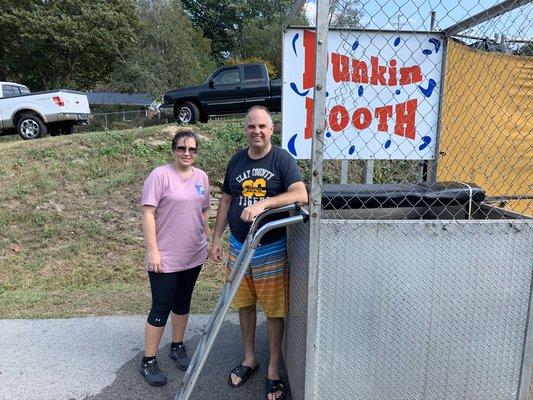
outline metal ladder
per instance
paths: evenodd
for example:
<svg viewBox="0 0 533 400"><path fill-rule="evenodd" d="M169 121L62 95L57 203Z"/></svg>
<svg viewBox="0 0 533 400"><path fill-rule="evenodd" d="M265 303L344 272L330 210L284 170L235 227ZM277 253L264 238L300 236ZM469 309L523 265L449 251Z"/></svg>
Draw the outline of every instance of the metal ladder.
<svg viewBox="0 0 533 400"><path fill-rule="evenodd" d="M296 203L279 208L266 210L255 219L251 226L233 269L223 288L220 296L207 325L201 337L179 389L175 399L178 400L188 400L192 392L219 331L232 301L247 271L257 247L261 239L267 232L277 228L293 225L302 222L307 222L308 218L308 213L300 208ZM266 217L276 214L290 212L294 212L293 216L273 221L267 223L259 229L257 228L262 220Z"/></svg>

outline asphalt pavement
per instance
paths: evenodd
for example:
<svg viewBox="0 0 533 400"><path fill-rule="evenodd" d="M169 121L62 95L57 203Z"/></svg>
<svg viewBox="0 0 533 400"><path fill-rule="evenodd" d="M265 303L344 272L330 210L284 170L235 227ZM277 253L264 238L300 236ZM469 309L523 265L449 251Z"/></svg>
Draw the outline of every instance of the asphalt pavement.
<svg viewBox="0 0 533 400"><path fill-rule="evenodd" d="M34 320L0 320L0 400L99 400L174 399L184 374L177 369L168 355L170 343L170 323L167 326L158 355L158 362L170 380L164 387L152 387L146 384L138 371L142 356L144 324L147 316L112 316L104 317ZM268 357L265 316L259 314L256 347L260 369L241 388L231 388L227 383L228 372L242 361L242 343L237 314L229 314L226 319L206 363L190 400L231 399L264 400ZM191 315L185 342L192 354L210 315ZM282 379L287 383L286 371L282 368ZM289 392L286 400L291 399Z"/></svg>

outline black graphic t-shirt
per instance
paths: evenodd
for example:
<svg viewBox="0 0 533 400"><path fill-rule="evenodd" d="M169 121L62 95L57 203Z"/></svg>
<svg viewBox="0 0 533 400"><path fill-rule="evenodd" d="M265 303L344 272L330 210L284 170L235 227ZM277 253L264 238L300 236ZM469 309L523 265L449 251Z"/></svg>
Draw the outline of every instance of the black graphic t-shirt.
<svg viewBox="0 0 533 400"><path fill-rule="evenodd" d="M240 217L244 208L261 200L284 193L291 184L302 180L301 174L294 158L285 150L273 145L269 153L261 159L254 160L248 156L248 147L236 153L229 162L222 188L223 192L232 196L232 201L228 213L228 222L231 232L239 242L244 242L252 223L242 221ZM273 242L282 238L287 233L284 227L268 232L261 241L262 244ZM286 217L281 214L276 214L272 219L266 218L262 224L272 220Z"/></svg>

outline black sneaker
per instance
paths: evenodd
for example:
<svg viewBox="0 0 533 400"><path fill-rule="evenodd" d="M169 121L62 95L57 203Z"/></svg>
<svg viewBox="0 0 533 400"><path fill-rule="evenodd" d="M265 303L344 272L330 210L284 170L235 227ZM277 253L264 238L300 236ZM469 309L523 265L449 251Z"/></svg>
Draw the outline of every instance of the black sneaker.
<svg viewBox="0 0 533 400"><path fill-rule="evenodd" d="M175 365L176 363L177 368L183 371L186 371L189 365L191 360L189 356L187 354L187 350L186 348L182 343L175 348L174 349L171 345L170 352L170 357L175 360Z"/></svg>
<svg viewBox="0 0 533 400"><path fill-rule="evenodd" d="M161 386L167 384L167 378L165 374L160 370L156 359L151 360L143 363L141 363L140 373L145 379L149 385L154 386Z"/></svg>

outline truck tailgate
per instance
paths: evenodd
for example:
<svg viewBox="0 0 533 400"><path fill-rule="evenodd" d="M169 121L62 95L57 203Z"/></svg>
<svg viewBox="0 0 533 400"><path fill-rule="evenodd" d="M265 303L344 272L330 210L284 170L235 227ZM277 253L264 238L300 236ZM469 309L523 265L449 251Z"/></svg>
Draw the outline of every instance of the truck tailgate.
<svg viewBox="0 0 533 400"><path fill-rule="evenodd" d="M90 112L89 103L86 95L80 92L68 91L61 91L61 96L65 104L64 110L69 113L78 113L89 114Z"/></svg>

